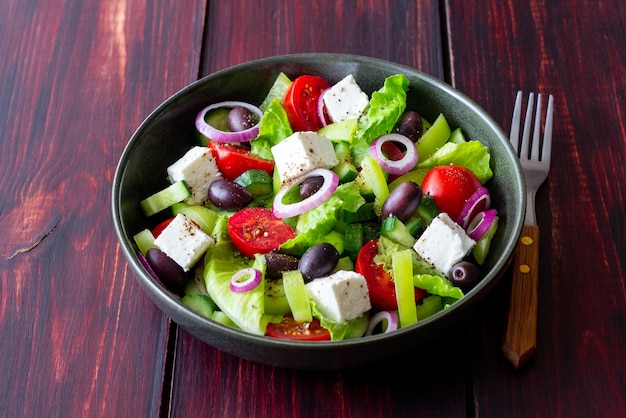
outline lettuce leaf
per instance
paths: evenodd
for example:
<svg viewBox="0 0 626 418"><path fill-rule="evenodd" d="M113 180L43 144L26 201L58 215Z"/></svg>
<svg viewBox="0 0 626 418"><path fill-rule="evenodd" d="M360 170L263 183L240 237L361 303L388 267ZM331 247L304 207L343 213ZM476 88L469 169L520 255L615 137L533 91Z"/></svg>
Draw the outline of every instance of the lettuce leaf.
<svg viewBox="0 0 626 418"><path fill-rule="evenodd" d="M310 304L313 317L317 318L320 322L321 326L329 330L331 334L331 341L339 341L347 339L356 338L363 336L367 328L369 320L369 311L359 317L349 321L339 322L330 321L323 316L317 309L314 301L310 300Z"/></svg>
<svg viewBox="0 0 626 418"><path fill-rule="evenodd" d="M204 277L207 293L222 312L226 315L242 330L259 335L264 335L268 322L280 322L282 316L265 315L264 310L264 282L249 292L236 293L230 290L230 281L233 274L242 268L251 267L259 269L264 273L265 269L265 258L259 255L253 260L237 254L225 231L219 229L225 227L226 223L222 220L216 227L214 233L218 238L214 247L206 254L204 262Z"/></svg>
<svg viewBox="0 0 626 418"><path fill-rule="evenodd" d="M458 144L450 142L446 143L428 158L418 163L416 168L423 169L429 169L436 166L443 165L447 165L452 163L463 166L471 170L480 180L484 184L494 176L490 166L490 156L488 148L476 140L473 140Z"/></svg>
<svg viewBox="0 0 626 418"><path fill-rule="evenodd" d="M259 126L259 132L256 138L250 142L251 148L251 153L261 158L274 161L273 155L270 148L275 145L287 137L294 134L288 120L287 115L282 105L278 99L274 99L268 106L261 119Z"/></svg>

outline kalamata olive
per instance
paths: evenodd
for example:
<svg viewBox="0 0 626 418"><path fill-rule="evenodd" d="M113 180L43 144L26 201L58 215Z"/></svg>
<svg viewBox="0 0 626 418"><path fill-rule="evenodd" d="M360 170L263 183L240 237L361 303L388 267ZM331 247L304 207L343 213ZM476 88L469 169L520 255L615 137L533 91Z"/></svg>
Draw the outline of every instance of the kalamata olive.
<svg viewBox="0 0 626 418"><path fill-rule="evenodd" d="M146 254L146 259L154 272L165 286L171 291L177 293L182 290L187 281L187 277L182 267L178 265L175 261L158 248L150 248Z"/></svg>
<svg viewBox="0 0 626 418"><path fill-rule="evenodd" d="M252 202L253 198L251 194L242 186L234 182L224 179L218 179L211 183L208 190L208 198L216 207L226 210L237 210L245 207Z"/></svg>
<svg viewBox="0 0 626 418"><path fill-rule="evenodd" d="M405 222L414 214L421 202L422 196L421 188L414 181L406 181L397 186L389 195L383 204L380 217L384 219L392 215L398 218L400 221Z"/></svg>
<svg viewBox="0 0 626 418"><path fill-rule="evenodd" d="M227 121L228 126L231 131L236 132L243 131L247 129L251 128L256 125L259 121L259 116L247 109L240 106L238 106L231 109L228 114Z"/></svg>
<svg viewBox="0 0 626 418"><path fill-rule="evenodd" d="M336 248L331 243L319 243L309 248L302 256L297 267L302 273L306 282L316 278L324 277L331 273L337 265L339 261L339 254Z"/></svg>
<svg viewBox="0 0 626 418"><path fill-rule="evenodd" d="M306 199L314 194L320 189L324 182L324 178L321 176L314 176L306 178L301 184L299 193L302 199Z"/></svg>
<svg viewBox="0 0 626 418"><path fill-rule="evenodd" d="M450 273L450 282L465 292L470 290L481 280L481 273L477 266L467 261L461 261L452 266Z"/></svg>
<svg viewBox="0 0 626 418"><path fill-rule="evenodd" d="M266 263L266 273L265 278L268 280L277 280L282 278L282 273L286 271L290 271L298 269L298 260L296 257L272 251L264 255Z"/></svg>
<svg viewBox="0 0 626 418"><path fill-rule="evenodd" d="M421 117L417 112L413 111L406 111L401 117L394 128L394 132L401 134L416 142L420 139L423 131L423 123Z"/></svg>

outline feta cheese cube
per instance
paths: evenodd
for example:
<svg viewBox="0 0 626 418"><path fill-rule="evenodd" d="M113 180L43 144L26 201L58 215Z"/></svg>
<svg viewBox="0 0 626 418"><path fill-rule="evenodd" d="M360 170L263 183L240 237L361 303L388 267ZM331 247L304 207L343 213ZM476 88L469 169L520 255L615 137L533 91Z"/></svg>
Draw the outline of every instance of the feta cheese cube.
<svg viewBox="0 0 626 418"><path fill-rule="evenodd" d="M155 245L168 256L172 259L186 271L195 265L207 250L215 244L214 239L207 234L195 223L190 219L184 215L179 213L173 220L161 233L155 240Z"/></svg>
<svg viewBox="0 0 626 418"><path fill-rule="evenodd" d="M323 316L332 321L338 322L342 322L354 319L371 309L369 294L366 280L361 274L351 271L345 271L341 270L327 277L315 279L305 285L308 297L315 302L317 308Z"/></svg>
<svg viewBox="0 0 626 418"><path fill-rule="evenodd" d="M332 122L338 122L350 119L355 119L359 117L369 102L367 94L363 92L352 75L350 74L334 85L323 95L323 100L326 111Z"/></svg>
<svg viewBox="0 0 626 418"><path fill-rule="evenodd" d="M185 155L167 168L167 172L170 179L173 183L184 179L192 194L184 202L193 205L201 205L208 202L208 189L211 182L222 177L215 160L209 148L200 146L195 146L188 151Z"/></svg>
<svg viewBox="0 0 626 418"><path fill-rule="evenodd" d="M318 134L315 132L306 131L304 132L297 132L286 138L271 148L272 153L275 161L275 166L282 184L286 184L306 173L316 168L331 168L338 164L338 160L335 153L331 140L326 136Z"/></svg>
<svg viewBox="0 0 626 418"><path fill-rule="evenodd" d="M422 234L413 246L414 250L437 270L448 277L452 266L463 259L475 245L475 241L468 236L463 228L451 219L447 213L442 212L435 218Z"/></svg>

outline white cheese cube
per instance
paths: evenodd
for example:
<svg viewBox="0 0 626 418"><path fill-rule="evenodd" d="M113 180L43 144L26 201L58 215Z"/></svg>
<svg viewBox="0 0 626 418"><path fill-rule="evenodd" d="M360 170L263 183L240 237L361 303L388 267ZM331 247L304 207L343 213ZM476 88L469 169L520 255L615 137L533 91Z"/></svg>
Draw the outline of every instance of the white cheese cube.
<svg viewBox="0 0 626 418"><path fill-rule="evenodd" d="M184 179L191 192L191 196L185 199L185 203L192 205L201 205L208 202L208 189L211 182L222 177L215 160L209 148L200 146L195 146L188 151L185 155L167 168L167 172L170 179L173 183Z"/></svg>
<svg viewBox="0 0 626 418"><path fill-rule="evenodd" d="M275 166L282 184L286 184L306 173L316 168L331 168L338 164L338 160L335 153L331 140L327 137L310 131L297 132L286 138L271 148L272 153L275 161Z"/></svg>
<svg viewBox="0 0 626 418"><path fill-rule="evenodd" d="M324 317L332 321L338 322L342 322L354 319L371 309L369 294L366 280L361 274L351 271L345 271L341 270L327 277L315 279L305 285L308 297L315 302L317 308Z"/></svg>
<svg viewBox="0 0 626 418"><path fill-rule="evenodd" d="M155 245L168 256L172 259L186 271L195 265L207 250L215 244L214 239L207 234L195 223L190 219L184 215L179 213L174 219L161 233L155 240Z"/></svg>
<svg viewBox="0 0 626 418"><path fill-rule="evenodd" d="M448 214L443 212L436 216L416 242L413 247L417 253L437 270L448 277L452 266L462 260L469 252L475 244L474 240L468 237L464 229L450 218Z"/></svg>
<svg viewBox="0 0 626 418"><path fill-rule="evenodd" d="M330 88L323 96L323 100L326 111L332 122L338 122L350 119L355 119L359 117L367 105L369 101L367 94L363 92L352 75L350 74Z"/></svg>

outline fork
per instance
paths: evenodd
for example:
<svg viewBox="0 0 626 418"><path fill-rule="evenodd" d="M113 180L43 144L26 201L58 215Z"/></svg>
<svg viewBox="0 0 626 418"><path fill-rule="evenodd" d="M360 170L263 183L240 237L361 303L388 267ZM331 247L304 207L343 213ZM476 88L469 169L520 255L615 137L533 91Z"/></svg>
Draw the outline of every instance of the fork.
<svg viewBox="0 0 626 418"><path fill-rule="evenodd" d="M513 262L513 273L509 309L503 340L502 352L517 370L521 367L535 354L537 333L537 314L539 243L540 236L535 213L535 196L538 189L547 178L550 166L553 119L553 95L549 96L542 141L541 137L542 99L541 93L537 95L537 105L535 109L533 134L531 138L531 126L533 122L534 92L529 94L523 132L520 140L520 129L522 105L522 92L518 90L511 126L510 140L520 160L524 175L527 193L527 199L524 225L514 253Z"/></svg>

